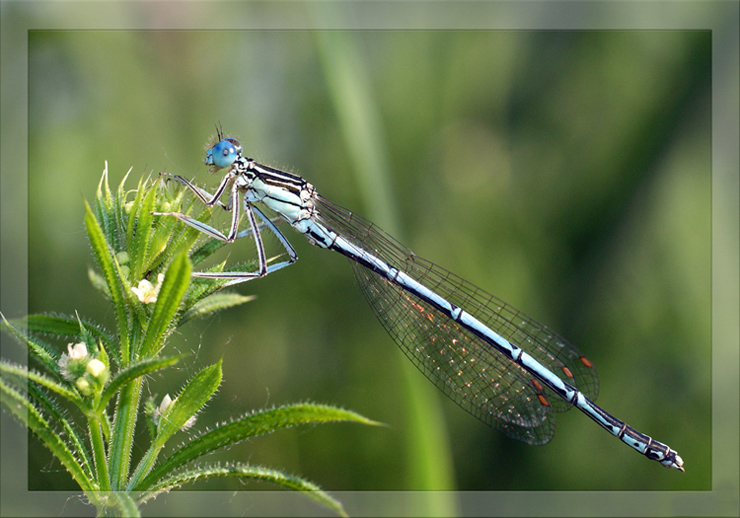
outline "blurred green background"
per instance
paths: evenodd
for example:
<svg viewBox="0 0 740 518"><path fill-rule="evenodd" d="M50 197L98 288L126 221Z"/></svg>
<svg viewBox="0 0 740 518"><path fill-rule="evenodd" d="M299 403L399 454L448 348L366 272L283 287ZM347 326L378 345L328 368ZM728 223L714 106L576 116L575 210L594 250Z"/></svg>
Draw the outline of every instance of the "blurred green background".
<svg viewBox="0 0 740 518"><path fill-rule="evenodd" d="M329 490L414 489L509 490L650 490L710 488L710 97L711 33L696 31L354 31L88 31L31 31L29 41L30 312L75 313L113 325L113 312L87 281L87 268L95 263L83 229L83 197L91 201L106 160L114 185L133 167L131 188L140 175L168 171L213 188L219 181L202 166L204 146L219 121L227 133L240 139L248 156L302 175L329 199L379 223L417 253L462 276L536 318L573 342L594 362L602 381L598 404L629 424L678 450L688 466L684 475L667 470L624 446L576 410L560 415L554 440L544 447L530 447L494 432L442 397L405 359L366 305L344 257L310 246L300 234L284 227L301 260L289 268L235 289L259 298L245 306L189 325L169 343L173 350L194 353L175 374L149 380L151 394L173 393L199 367L224 358L224 385L198 421L201 428L254 408L303 400L333 403L391 425L387 428L335 425L285 431L224 452L220 457L267 465L305 476ZM67 489L71 483L60 467L32 445L31 487ZM227 247L230 262L255 258L249 241ZM221 215L214 222L223 228L229 218Z"/></svg>

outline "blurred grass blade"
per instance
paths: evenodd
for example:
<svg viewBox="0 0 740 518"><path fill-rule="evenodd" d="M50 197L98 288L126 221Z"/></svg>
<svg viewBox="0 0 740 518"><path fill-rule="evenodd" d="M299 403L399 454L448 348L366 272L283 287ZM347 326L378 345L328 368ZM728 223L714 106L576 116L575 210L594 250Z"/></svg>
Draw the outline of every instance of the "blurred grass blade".
<svg viewBox="0 0 740 518"><path fill-rule="evenodd" d="M316 31L320 58L336 111L342 127L342 133L353 164L352 169L361 187L360 191L371 220L395 236L401 236L391 182L387 148L381 122L377 116L380 111L375 104L367 87L371 83L365 79L364 61L355 48L351 34L338 31ZM396 354L406 381L407 392L405 396L410 429L406 449L411 485L432 490L455 488L451 446L444 421L436 418L441 412L440 400L402 354ZM456 502L444 493L436 493L441 500L430 500L418 512L422 515L432 511L450 515L457 515ZM334 17L337 13L329 4L315 4L317 17ZM418 407L429 411L417 412Z"/></svg>

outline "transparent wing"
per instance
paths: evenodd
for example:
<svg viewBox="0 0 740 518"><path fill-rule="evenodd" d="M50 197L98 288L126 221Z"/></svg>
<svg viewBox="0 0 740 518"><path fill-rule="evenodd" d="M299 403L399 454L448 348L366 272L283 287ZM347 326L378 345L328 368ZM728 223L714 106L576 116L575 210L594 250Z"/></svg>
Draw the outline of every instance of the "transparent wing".
<svg viewBox="0 0 740 518"><path fill-rule="evenodd" d="M550 440L554 432L554 418L552 411L567 411L571 405L533 379L533 375L495 350L492 346L422 300L361 265L351 261L356 278L371 307L382 324L407 356L439 389L464 409L492 427L513 438L532 444L544 444ZM472 315L500 335L527 352L546 368L593 400L598 394L598 377L590 362L570 343L533 319L458 276L416 255L372 223L317 195L314 200L321 222L356 245L397 268Z"/></svg>

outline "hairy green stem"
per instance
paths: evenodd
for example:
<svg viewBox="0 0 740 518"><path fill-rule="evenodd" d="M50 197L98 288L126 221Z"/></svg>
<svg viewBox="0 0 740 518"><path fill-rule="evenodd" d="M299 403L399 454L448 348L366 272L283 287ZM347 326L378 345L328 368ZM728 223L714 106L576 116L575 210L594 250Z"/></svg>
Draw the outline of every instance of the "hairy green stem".
<svg viewBox="0 0 740 518"><path fill-rule="evenodd" d="M101 421L99 416L93 416L88 418L88 422L90 429L90 434L96 469L99 486L101 491L110 491L110 480L109 476Z"/></svg>
<svg viewBox="0 0 740 518"><path fill-rule="evenodd" d="M119 399L115 416L109 457L110 461L111 490L118 491L126 487L135 427L142 382L142 378L138 378L122 389Z"/></svg>

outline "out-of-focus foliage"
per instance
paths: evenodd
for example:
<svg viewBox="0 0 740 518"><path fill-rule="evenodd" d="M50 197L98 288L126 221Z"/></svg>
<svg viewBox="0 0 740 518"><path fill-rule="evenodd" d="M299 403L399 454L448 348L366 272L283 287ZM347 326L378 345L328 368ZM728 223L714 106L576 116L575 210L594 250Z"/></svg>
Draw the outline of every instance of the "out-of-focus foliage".
<svg viewBox="0 0 740 518"><path fill-rule="evenodd" d="M375 119L390 183L388 190L401 240L417 252L525 311L572 341L593 360L602 380L599 402L608 411L677 450L686 462L686 475L670 472L625 447L577 411L560 415L554 441L540 448L519 444L492 431L447 401L440 401L454 466L449 474L457 489L709 489L710 457L710 32L363 31L344 34L354 52L350 61L364 88L364 110ZM305 176L324 196L369 218L385 218L362 189L351 147L365 138L340 121L336 96L352 94L323 61L335 55L320 33L305 31L174 32L31 32L29 40L30 312L55 310L114 320L86 282L87 264L94 262L83 231L80 193L91 199L104 160L108 161L113 183L132 166L135 172L167 170L212 188L219 181L202 166L203 147L218 121L243 143L246 155ZM259 451L243 450L253 463L283 466L331 489L416 489L421 483L410 475L408 409L400 355L364 303L343 257L311 247L301 235L284 228L301 258L294 266L237 288L242 294L259 296L246 312L238 308L185 326L177 348L197 354L205 365L224 357L224 383L210 409L227 416L232 406L262 406L308 398L351 408L392 428L350 427L269 438ZM43 471L32 487L68 487L66 475L47 468L49 459L38 455L28 471ZM255 257L249 241L224 247L223 258L237 262ZM229 216L215 213L214 223L224 229Z"/></svg>

